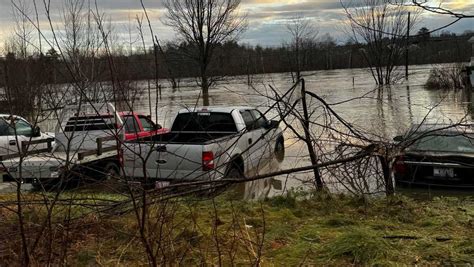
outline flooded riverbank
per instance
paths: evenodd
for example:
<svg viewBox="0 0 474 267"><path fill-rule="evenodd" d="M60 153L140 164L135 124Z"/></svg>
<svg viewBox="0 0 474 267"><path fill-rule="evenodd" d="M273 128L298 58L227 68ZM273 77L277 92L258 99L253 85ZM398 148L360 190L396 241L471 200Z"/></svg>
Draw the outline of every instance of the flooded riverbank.
<svg viewBox="0 0 474 267"><path fill-rule="evenodd" d="M351 69L308 72L303 74L306 82L306 90L314 93L322 98L343 118L355 128L362 129L368 134L382 140L390 140L395 136L401 134L413 124L423 121L433 123L454 123L468 116L470 119L469 104L461 92L431 91L424 88L431 65L412 66L409 80L381 89L377 89L370 74L366 69ZM257 106L263 111L273 104L274 90L283 93L293 85L290 73L253 75L252 84L248 85L246 76L228 78L210 91L210 104L219 106L244 105ZM141 96L130 105L136 112L151 113L154 119L165 127L170 127L176 112L183 108L201 106L200 91L194 79L183 79L178 90L167 87L168 81L162 81L161 95L153 88L148 92L148 86L154 86L146 81L137 82L136 86L143 89ZM308 190L314 187L312 171L250 182L240 186L238 190L246 198L258 198L280 194L289 190ZM280 170L310 165L306 147L288 128L285 133L286 158L281 164L273 162L259 172ZM332 192L346 192L348 188L329 178L325 181ZM309 103L309 108L316 113L321 110L321 103L313 101ZM374 184L366 189L374 193L380 190L379 185ZM298 121L290 121L295 128L302 129ZM269 111L269 117L276 115L275 111ZM316 121L325 119L315 114ZM316 132L317 126L313 126Z"/></svg>

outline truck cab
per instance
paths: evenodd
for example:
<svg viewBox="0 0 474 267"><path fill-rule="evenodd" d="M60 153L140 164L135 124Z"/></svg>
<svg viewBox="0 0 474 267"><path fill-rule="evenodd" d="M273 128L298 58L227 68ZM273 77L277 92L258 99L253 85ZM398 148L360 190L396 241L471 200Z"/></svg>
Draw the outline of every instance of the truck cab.
<svg viewBox="0 0 474 267"><path fill-rule="evenodd" d="M34 126L22 117L14 115L0 114L0 155L9 155L18 154L22 149L22 142L27 141L34 141L45 140L49 138L53 138L55 136L52 134L47 134L42 132L38 126ZM30 147L24 148L29 150L40 149L44 148L45 144L37 144Z"/></svg>
<svg viewBox="0 0 474 267"><path fill-rule="evenodd" d="M159 124L155 123L150 117L136 112L128 111L130 112L119 112L124 124L125 132L125 140L129 141L134 139L150 137L156 135L162 134L168 132L168 128L164 128Z"/></svg>

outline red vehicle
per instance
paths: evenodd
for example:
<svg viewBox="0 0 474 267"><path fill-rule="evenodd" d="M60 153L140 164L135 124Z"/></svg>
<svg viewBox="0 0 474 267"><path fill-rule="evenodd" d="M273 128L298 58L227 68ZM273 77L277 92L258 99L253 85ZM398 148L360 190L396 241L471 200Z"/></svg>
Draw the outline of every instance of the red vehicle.
<svg viewBox="0 0 474 267"><path fill-rule="evenodd" d="M165 128L158 124L157 124L151 120L150 116L148 116L134 112L119 112L119 115L122 117L125 130L125 140L131 140L148 137L165 133L166 133L170 130Z"/></svg>

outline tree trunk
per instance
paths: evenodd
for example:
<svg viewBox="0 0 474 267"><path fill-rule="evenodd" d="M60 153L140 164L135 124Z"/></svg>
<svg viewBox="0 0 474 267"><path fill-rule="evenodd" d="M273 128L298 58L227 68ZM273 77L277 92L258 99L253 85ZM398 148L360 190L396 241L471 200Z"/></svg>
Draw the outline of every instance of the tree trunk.
<svg viewBox="0 0 474 267"><path fill-rule="evenodd" d="M318 160L316 152L313 146L311 134L309 129L310 127L309 119L309 115L307 107L306 99L305 80L301 78L301 84L302 104L304 116L303 120L301 121L305 135L305 142L307 146L311 161L313 166L318 164ZM315 182L315 186L317 191L322 191L324 188L324 184L318 167L315 167L313 170Z"/></svg>
<svg viewBox="0 0 474 267"><path fill-rule="evenodd" d="M201 84L202 92L203 102L203 106L209 106L209 90L208 77L204 74L202 74L201 77Z"/></svg>
<svg viewBox="0 0 474 267"><path fill-rule="evenodd" d="M390 170L389 163L386 157L380 156L378 156L379 159L381 164L383 176L384 176L385 187L386 191L386 195L389 196L393 195L395 191L394 188L393 182L390 174Z"/></svg>

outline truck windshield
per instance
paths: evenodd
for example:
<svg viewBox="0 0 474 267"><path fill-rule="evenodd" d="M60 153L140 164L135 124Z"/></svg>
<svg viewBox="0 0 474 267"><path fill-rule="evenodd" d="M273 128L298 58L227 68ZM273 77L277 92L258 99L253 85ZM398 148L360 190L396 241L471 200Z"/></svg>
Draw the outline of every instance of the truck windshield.
<svg viewBox="0 0 474 267"><path fill-rule="evenodd" d="M0 136L14 136L15 134L20 135L31 136L32 134L32 127L26 122L20 119L16 118L13 125L14 127L8 122L4 119L0 117Z"/></svg>
<svg viewBox="0 0 474 267"><path fill-rule="evenodd" d="M204 131L221 132L238 132L233 118L230 113L208 112L191 112L189 113L184 113L178 114L174 122L171 131L181 131L200 132Z"/></svg>

